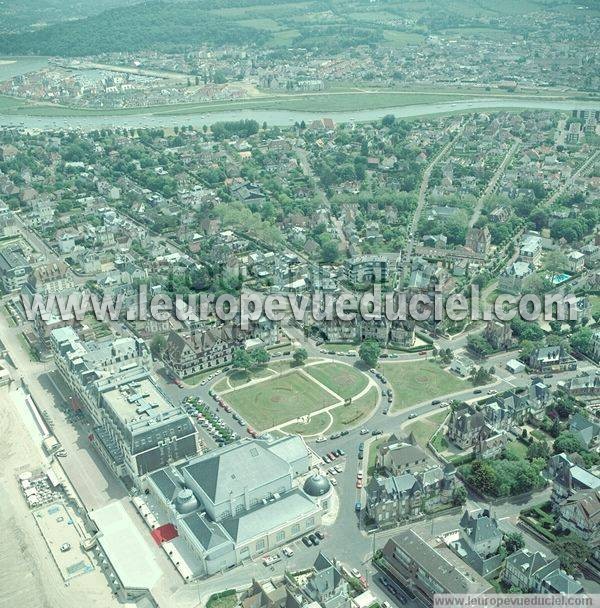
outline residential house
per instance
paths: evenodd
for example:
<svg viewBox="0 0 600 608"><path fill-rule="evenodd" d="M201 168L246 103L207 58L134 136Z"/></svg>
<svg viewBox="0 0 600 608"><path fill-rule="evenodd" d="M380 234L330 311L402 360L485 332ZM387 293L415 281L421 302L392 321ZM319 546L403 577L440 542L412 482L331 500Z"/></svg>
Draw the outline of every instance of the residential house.
<svg viewBox="0 0 600 608"><path fill-rule="evenodd" d="M537 266L541 260L542 252L542 240L540 236L533 234L528 234L524 236L519 249L519 260L528 264L533 267Z"/></svg>
<svg viewBox="0 0 600 608"><path fill-rule="evenodd" d="M469 228L466 238L465 246L477 253L480 253L486 255L490 249L491 245L491 235L487 226L480 228Z"/></svg>
<svg viewBox="0 0 600 608"><path fill-rule="evenodd" d="M489 321L484 329L483 336L492 347L497 350L508 350L514 345L514 341L512 329L509 323L497 321Z"/></svg>
<svg viewBox="0 0 600 608"><path fill-rule="evenodd" d="M554 372L573 371L577 369L577 362L561 344L554 346L547 346L536 348L531 354L528 359L528 364L531 369L541 373Z"/></svg>
<svg viewBox="0 0 600 608"><path fill-rule="evenodd" d="M481 430L486 423L484 414L476 410L468 404L464 403L452 408L448 425L448 438L462 449L467 449L473 446L477 440Z"/></svg>
<svg viewBox="0 0 600 608"><path fill-rule="evenodd" d="M516 261L503 270L499 277L499 291L515 295L523 293L525 279L533 274L534 270L531 264L526 261Z"/></svg>
<svg viewBox="0 0 600 608"><path fill-rule="evenodd" d="M499 568L503 562L503 556L498 552L502 542L503 534L499 527L496 519L491 513L489 509L480 509L473 512L465 511L460 521L458 538L453 535L448 538L448 546L453 550L480 575L485 576Z"/></svg>
<svg viewBox="0 0 600 608"><path fill-rule="evenodd" d="M524 548L507 557L502 578L507 585L518 589L525 593L545 593L574 594L583 592L581 583L565 573L560 567L560 562L558 558L549 558L537 551L533 553Z"/></svg>
<svg viewBox="0 0 600 608"><path fill-rule="evenodd" d="M592 421L582 415L581 413L577 412L571 418L569 430L585 447L589 449L598 443L598 440L600 436L600 424Z"/></svg>

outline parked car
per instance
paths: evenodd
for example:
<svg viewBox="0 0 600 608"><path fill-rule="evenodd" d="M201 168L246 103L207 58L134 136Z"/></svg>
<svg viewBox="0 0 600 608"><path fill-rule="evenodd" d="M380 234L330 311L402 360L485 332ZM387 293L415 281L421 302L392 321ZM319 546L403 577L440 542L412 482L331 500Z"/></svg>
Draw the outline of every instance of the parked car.
<svg viewBox="0 0 600 608"><path fill-rule="evenodd" d="M321 531L316 531L315 534L320 540L323 540L325 537L324 533Z"/></svg>
<svg viewBox="0 0 600 608"><path fill-rule="evenodd" d="M302 542L308 547L312 546L312 544L313 544L311 540L308 536L304 536L303 538L302 536Z"/></svg>

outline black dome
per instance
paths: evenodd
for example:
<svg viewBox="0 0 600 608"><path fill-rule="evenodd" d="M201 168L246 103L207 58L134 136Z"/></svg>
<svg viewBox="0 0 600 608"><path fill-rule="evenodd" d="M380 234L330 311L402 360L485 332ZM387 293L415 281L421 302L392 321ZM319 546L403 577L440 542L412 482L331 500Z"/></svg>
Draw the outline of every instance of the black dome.
<svg viewBox="0 0 600 608"><path fill-rule="evenodd" d="M327 493L330 489L331 485L329 481L326 477L322 475L317 473L308 478L305 482L303 488L306 493L311 496L315 497L322 496Z"/></svg>

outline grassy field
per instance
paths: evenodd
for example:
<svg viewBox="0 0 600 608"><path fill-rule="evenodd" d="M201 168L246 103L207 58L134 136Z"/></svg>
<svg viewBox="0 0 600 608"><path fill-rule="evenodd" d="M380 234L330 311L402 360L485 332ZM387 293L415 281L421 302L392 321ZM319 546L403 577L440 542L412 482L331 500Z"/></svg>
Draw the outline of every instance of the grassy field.
<svg viewBox="0 0 600 608"><path fill-rule="evenodd" d="M378 402L378 390L373 386L364 396L347 405L342 405L330 411L333 421L330 431L335 432L343 430L358 425L363 419L367 417L376 406Z"/></svg>
<svg viewBox="0 0 600 608"><path fill-rule="evenodd" d="M263 430L311 413L335 403L335 399L310 380L299 373L293 372L280 377L236 390L226 395L227 402L243 417L258 430Z"/></svg>
<svg viewBox="0 0 600 608"><path fill-rule="evenodd" d="M440 411L433 415L415 421L406 426L405 432L406 436L413 432L420 446L426 446L432 436L446 418L448 412L445 409L444 411Z"/></svg>
<svg viewBox="0 0 600 608"><path fill-rule="evenodd" d="M284 431L288 433L293 433L303 435L314 435L320 433L326 428L330 421L330 417L328 413L321 413L311 417L309 421L306 424L302 423L295 423L289 426L284 427Z"/></svg>
<svg viewBox="0 0 600 608"><path fill-rule="evenodd" d="M592 314L600 314L600 296L594 295L589 298L592 309Z"/></svg>
<svg viewBox="0 0 600 608"><path fill-rule="evenodd" d="M404 363L384 363L380 366L384 374L391 383L394 390L394 410L403 409L424 401L430 400L443 395L468 389L469 385L442 369L437 364L427 361Z"/></svg>
<svg viewBox="0 0 600 608"><path fill-rule="evenodd" d="M368 384L368 379L364 374L349 366L339 363L325 363L313 366L306 367L305 371L345 400L356 395L362 391Z"/></svg>

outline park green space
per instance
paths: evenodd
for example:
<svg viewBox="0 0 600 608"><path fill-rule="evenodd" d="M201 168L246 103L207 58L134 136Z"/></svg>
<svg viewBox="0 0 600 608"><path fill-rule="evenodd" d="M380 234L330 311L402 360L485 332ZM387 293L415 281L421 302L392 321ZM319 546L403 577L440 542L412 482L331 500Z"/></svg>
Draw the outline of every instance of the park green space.
<svg viewBox="0 0 600 608"><path fill-rule="evenodd" d="M394 410L404 409L418 403L453 393L468 389L469 385L443 369L438 365L429 361L418 361L414 362L390 363L381 363L380 368L394 389Z"/></svg>
<svg viewBox="0 0 600 608"><path fill-rule="evenodd" d="M417 441L420 446L426 446L435 432L436 432L445 419L448 414L448 410L441 410L434 415L418 419L406 426L405 431L406 436L413 433Z"/></svg>
<svg viewBox="0 0 600 608"><path fill-rule="evenodd" d="M306 436L316 435L322 433L327 427L331 421L331 417L326 411L312 416L306 424L301 422L292 424L283 428L286 433L303 435Z"/></svg>
<svg viewBox="0 0 600 608"><path fill-rule="evenodd" d="M349 429L360 424L361 421L368 417L373 410L377 405L379 397L378 391L376 387L372 387L361 397L357 399L353 399L351 403L338 406L330 411L333 421L329 430L331 433Z"/></svg>
<svg viewBox="0 0 600 608"><path fill-rule="evenodd" d="M231 406L257 430L263 430L309 414L313 412L334 404L336 399L298 371L293 372L227 393L226 400Z"/></svg>
<svg viewBox="0 0 600 608"><path fill-rule="evenodd" d="M360 393L368 385L368 379L365 374L348 365L336 362L313 365L305 368L305 371L332 391L344 399L348 399Z"/></svg>

